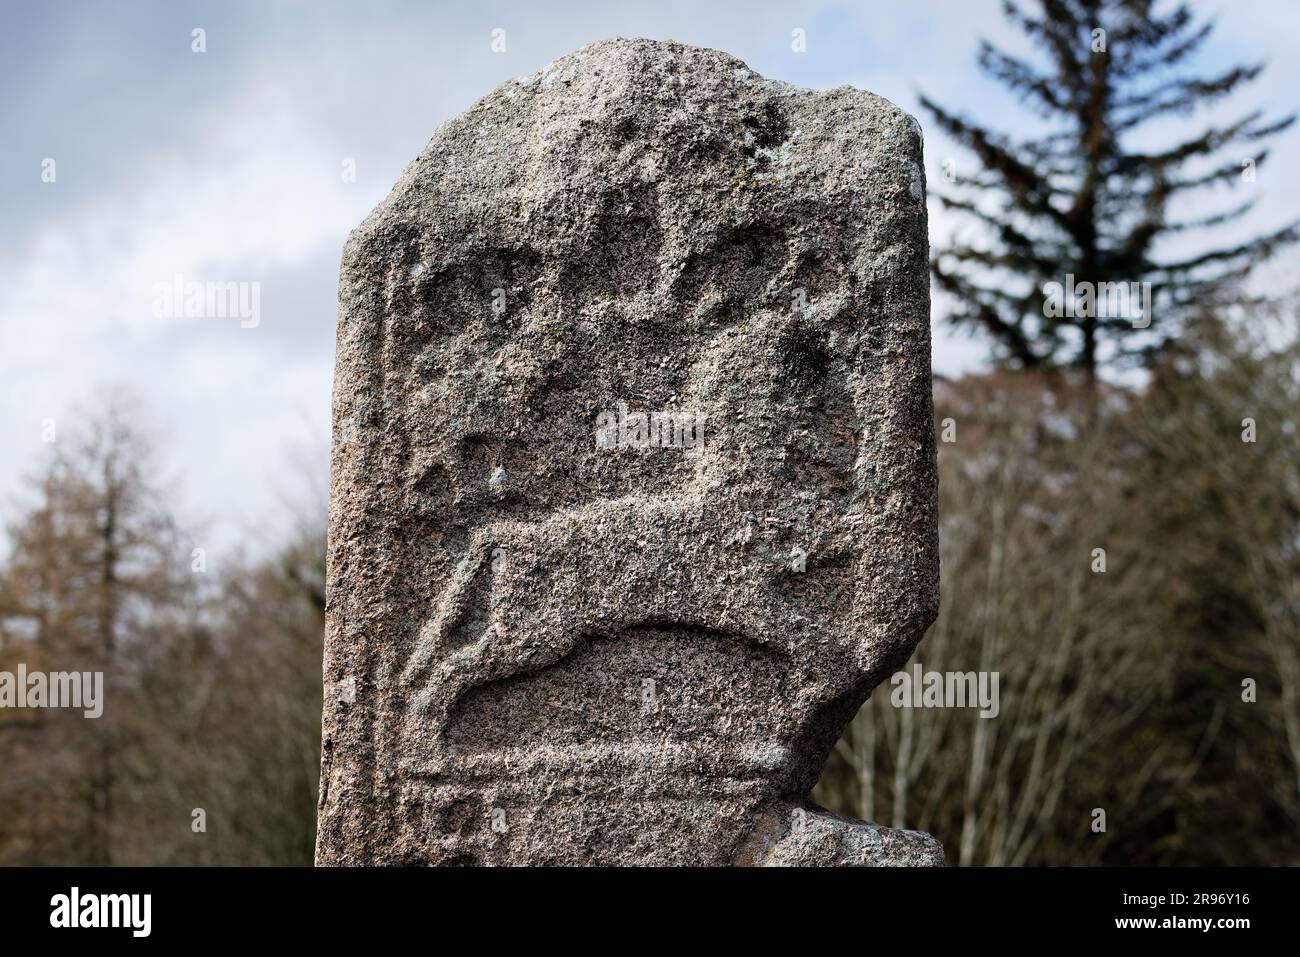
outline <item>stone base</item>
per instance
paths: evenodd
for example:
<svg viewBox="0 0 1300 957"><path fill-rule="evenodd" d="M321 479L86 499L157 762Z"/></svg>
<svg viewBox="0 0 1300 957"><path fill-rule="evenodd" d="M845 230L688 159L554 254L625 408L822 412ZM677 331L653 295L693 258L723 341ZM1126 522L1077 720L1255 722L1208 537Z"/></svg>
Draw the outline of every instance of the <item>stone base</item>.
<svg viewBox="0 0 1300 957"><path fill-rule="evenodd" d="M923 832L897 829L843 818L815 806L785 804L760 816L755 832L741 848L735 863L744 866L840 867L845 866L887 867L942 867L945 863L943 846L934 837Z"/></svg>

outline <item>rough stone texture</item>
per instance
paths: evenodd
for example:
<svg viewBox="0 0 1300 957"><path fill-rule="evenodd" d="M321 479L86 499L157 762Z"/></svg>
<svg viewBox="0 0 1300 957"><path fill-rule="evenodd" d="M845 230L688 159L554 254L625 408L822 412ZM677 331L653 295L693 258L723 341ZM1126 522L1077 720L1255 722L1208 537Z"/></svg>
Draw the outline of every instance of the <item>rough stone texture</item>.
<svg viewBox="0 0 1300 957"><path fill-rule="evenodd" d="M806 801L834 741L874 686L905 660L937 611L936 466L932 425L926 220L919 126L885 99L850 87L817 92L764 79L727 54L672 43L616 39L585 47L532 76L507 83L441 128L384 201L351 236L343 253L335 392L323 761L317 861L330 864L517 864L942 863L933 838L840 820ZM630 413L675 410L703 416L703 443L693 448L600 448L597 424L622 405Z"/></svg>

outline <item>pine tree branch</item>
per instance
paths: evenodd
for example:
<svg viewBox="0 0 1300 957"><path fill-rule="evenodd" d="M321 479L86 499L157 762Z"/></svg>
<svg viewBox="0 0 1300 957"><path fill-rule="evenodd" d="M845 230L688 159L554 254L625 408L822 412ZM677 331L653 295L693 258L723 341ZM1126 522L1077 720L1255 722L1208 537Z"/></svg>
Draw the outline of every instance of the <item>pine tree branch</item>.
<svg viewBox="0 0 1300 957"><path fill-rule="evenodd" d="M985 290L978 287L961 275L944 271L936 260L932 265L932 271L940 288L956 296L963 303L964 311L949 315L949 321L955 324L971 323L982 327L993 334L998 342L1017 361L1027 368L1040 367L1046 361L1032 347L1028 338L1019 327L1006 321L998 310L984 301L982 297L992 292L1005 296L1001 290Z"/></svg>
<svg viewBox="0 0 1300 957"><path fill-rule="evenodd" d="M1177 222L1166 223L1163 228L1166 232L1181 232L1218 226L1235 221L1245 215L1256 206L1257 200L1252 198L1232 208L1215 214Z"/></svg>
<svg viewBox="0 0 1300 957"><path fill-rule="evenodd" d="M1024 61L1004 53L985 40L981 40L978 61L981 68L989 75L1021 94L1023 99L1035 99L1042 109L1043 115L1065 111L1068 107L1067 102L1058 97L1056 84L1052 79L1039 75Z"/></svg>
<svg viewBox="0 0 1300 957"><path fill-rule="evenodd" d="M975 152L985 167L1000 178L1003 186L1016 197L1019 204L1039 214L1054 219L1064 230L1069 228L1064 216L1049 201L1056 191L1036 170L1017 159L1010 151L994 139L994 134L947 112L923 95L920 103L949 134Z"/></svg>
<svg viewBox="0 0 1300 957"><path fill-rule="evenodd" d="M1150 90L1117 99L1112 106L1118 111L1133 111L1133 115L1116 119L1115 125L1116 131L1126 131L1157 117L1174 113L1189 114L1201 107L1208 106L1232 93L1241 85L1255 79L1263 69L1262 63L1246 67L1236 67L1211 80L1178 79L1169 81Z"/></svg>
<svg viewBox="0 0 1300 957"><path fill-rule="evenodd" d="M1160 277L1166 280L1181 273L1186 273L1216 263L1229 262L1249 257L1258 261L1268 257L1280 247L1300 240L1300 220L1269 234L1235 246L1211 251L1176 262L1160 264L1155 267Z"/></svg>

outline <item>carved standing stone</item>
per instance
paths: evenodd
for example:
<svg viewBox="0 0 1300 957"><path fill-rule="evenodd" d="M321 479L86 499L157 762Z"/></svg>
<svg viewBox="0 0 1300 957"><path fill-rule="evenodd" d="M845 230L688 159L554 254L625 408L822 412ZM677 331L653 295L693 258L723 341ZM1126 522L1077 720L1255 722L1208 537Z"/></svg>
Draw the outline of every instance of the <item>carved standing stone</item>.
<svg viewBox="0 0 1300 957"><path fill-rule="evenodd" d="M820 93L761 78L732 56L674 43L616 39L586 47L529 77L507 83L441 128L384 201L351 236L343 253L335 388L323 757L317 862L331 864L517 864L942 863L942 850L930 836L841 820L806 802L831 747L873 687L905 661L938 609L935 451L932 430L926 216L920 128L909 116L878 96L845 86Z"/></svg>

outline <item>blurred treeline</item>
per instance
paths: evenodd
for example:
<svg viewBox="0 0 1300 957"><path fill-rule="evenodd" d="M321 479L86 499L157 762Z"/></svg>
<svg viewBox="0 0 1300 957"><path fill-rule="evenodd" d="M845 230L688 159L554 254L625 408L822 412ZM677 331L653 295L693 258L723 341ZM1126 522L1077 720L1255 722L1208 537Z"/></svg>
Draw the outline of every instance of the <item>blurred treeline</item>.
<svg viewBox="0 0 1300 957"><path fill-rule="evenodd" d="M939 442L942 601L939 618L912 659L929 671L999 671L1001 714L981 720L975 710L893 708L882 684L838 744L813 797L844 815L931 831L944 842L950 863L966 865L1300 864L1300 341L1292 307L1275 320L1257 313L1236 324L1204 319L1156 366L1143 389L1071 389L1067 380L1040 374L1007 372L936 384L936 418L954 440ZM1105 810L1105 831L1094 830L1097 808Z"/></svg>
<svg viewBox="0 0 1300 957"><path fill-rule="evenodd" d="M324 510L301 522L271 560L222 562L219 575L206 552L180 529L166 490L151 481L157 467L133 409L114 394L102 409L54 433L49 462L31 484L28 508L7 524L7 558L0 567L0 671L103 671L105 683L103 715L89 720L78 710L0 709L0 864L308 864L312 858L319 759L324 583Z"/></svg>

